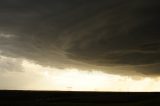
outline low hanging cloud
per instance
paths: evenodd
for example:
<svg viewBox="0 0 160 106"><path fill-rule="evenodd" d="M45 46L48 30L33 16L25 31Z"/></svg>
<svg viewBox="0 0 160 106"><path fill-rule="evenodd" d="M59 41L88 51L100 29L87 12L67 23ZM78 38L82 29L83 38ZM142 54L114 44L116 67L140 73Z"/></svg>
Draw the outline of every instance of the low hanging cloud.
<svg viewBox="0 0 160 106"><path fill-rule="evenodd" d="M20 59L11 58L2 56L0 56L0 72L9 71L17 71L18 72L23 70L22 64L22 60Z"/></svg>
<svg viewBox="0 0 160 106"><path fill-rule="evenodd" d="M160 33L159 29L160 21L159 22L160 17L159 13L160 9L160 2L157 0L112 0L99 0L101 1L94 0L90 1L82 0L69 0L71 1L61 0L54 1L48 0L2 0L0 4L0 46L1 54L12 57L28 59L42 65L63 68L69 67L95 69L101 68L105 70L108 68L107 72L117 74L124 74L131 75L132 72L145 74L146 75L158 75L160 70L159 66L160 62ZM113 72L112 68L115 68Z"/></svg>

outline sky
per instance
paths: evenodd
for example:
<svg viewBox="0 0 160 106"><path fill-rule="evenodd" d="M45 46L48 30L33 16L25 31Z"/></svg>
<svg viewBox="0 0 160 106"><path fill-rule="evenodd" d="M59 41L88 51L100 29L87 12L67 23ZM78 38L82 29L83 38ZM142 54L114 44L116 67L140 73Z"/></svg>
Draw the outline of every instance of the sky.
<svg viewBox="0 0 160 106"><path fill-rule="evenodd" d="M160 91L160 34L159 28L160 22L160 17L159 13L160 9L160 1L156 0L79 0L1 0L0 3L0 77L0 89L35 90L46 90L97 91Z"/></svg>

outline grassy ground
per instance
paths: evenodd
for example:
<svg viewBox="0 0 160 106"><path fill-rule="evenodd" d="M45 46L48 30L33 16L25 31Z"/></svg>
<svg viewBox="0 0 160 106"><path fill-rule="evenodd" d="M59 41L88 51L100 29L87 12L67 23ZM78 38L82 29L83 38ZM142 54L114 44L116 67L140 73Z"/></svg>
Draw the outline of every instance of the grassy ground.
<svg viewBox="0 0 160 106"><path fill-rule="evenodd" d="M0 106L147 106L145 105L159 106L160 102L160 93L153 93L155 92L149 93L139 93L133 92L135 93L123 92L70 92L42 91L0 91Z"/></svg>

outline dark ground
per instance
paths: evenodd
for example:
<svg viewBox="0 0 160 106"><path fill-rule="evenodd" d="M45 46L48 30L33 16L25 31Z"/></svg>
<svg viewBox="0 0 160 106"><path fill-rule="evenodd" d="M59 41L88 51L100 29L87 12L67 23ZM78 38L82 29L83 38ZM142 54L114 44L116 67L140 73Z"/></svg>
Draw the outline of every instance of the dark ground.
<svg viewBox="0 0 160 106"><path fill-rule="evenodd" d="M72 92L52 91L13 91L1 90L0 93L0 106L144 106L149 105L156 106L160 106L160 93L156 92L149 93L145 92L141 93L135 92L130 93L128 92Z"/></svg>

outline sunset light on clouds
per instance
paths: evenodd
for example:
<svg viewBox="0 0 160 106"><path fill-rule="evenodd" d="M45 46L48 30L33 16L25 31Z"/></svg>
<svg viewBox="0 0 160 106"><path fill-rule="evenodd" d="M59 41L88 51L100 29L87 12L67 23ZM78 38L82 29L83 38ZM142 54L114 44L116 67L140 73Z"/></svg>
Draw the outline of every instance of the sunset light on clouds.
<svg viewBox="0 0 160 106"><path fill-rule="evenodd" d="M160 9L160 0L80 0L1 0L0 7L0 89L21 90L47 90L70 91L160 91L160 33L159 29L160 23L160 17L159 13Z"/></svg>
<svg viewBox="0 0 160 106"><path fill-rule="evenodd" d="M36 90L48 90L69 91L158 91L160 88L160 79L159 77L153 78L148 77L145 78L141 77L137 79L127 76L114 75L105 73L99 70L91 70L93 71L81 70L72 68L70 69L60 69L52 67L44 67L27 60L21 60L21 62L18 66L22 67L21 70L13 71L9 71L5 70L3 73L1 70L0 78L1 88L4 89L9 89ZM8 67L9 68L13 68L14 63L18 63L19 59L5 57L1 57L1 61L0 62L9 60L8 65L12 63L12 66Z"/></svg>

